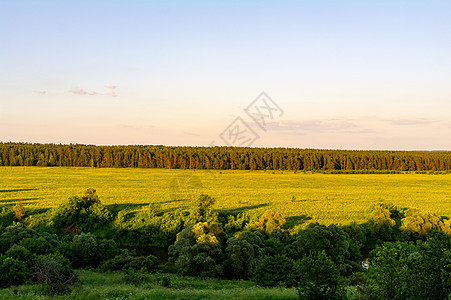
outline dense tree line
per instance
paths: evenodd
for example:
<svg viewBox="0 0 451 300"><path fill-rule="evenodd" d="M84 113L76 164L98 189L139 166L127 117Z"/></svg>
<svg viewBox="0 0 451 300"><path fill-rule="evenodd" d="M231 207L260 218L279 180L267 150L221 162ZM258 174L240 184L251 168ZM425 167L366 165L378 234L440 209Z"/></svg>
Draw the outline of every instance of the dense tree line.
<svg viewBox="0 0 451 300"><path fill-rule="evenodd" d="M72 144L68 145L54 144L0 143L0 166L58 166L81 167L126 167L182 169L226 169L249 170L295 170L339 172L352 172L368 170L417 171L451 171L451 151L368 151L326 150L287 148L256 148L234 147L180 147L158 146L101 146Z"/></svg>

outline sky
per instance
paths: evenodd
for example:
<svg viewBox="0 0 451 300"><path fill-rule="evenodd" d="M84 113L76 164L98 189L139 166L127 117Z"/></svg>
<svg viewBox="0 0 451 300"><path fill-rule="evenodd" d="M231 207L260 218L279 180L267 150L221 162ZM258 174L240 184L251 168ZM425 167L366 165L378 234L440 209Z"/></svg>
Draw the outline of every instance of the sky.
<svg viewBox="0 0 451 300"><path fill-rule="evenodd" d="M247 145L255 147L285 147L341 149L438 150L451 150L451 1L445 1L186 1L0 1L0 142L78 143L104 145L135 144L208 146L213 145ZM239 138L231 133L245 132L255 138Z"/></svg>

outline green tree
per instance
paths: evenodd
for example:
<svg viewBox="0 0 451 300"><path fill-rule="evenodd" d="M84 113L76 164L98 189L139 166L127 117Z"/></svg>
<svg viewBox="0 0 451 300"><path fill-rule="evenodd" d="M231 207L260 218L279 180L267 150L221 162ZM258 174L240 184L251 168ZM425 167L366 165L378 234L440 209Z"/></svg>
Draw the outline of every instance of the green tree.
<svg viewBox="0 0 451 300"><path fill-rule="evenodd" d="M297 290L301 299L344 299L343 281L339 271L335 264L327 255L325 251L322 251L318 253L303 257L300 263L300 272L301 276Z"/></svg>

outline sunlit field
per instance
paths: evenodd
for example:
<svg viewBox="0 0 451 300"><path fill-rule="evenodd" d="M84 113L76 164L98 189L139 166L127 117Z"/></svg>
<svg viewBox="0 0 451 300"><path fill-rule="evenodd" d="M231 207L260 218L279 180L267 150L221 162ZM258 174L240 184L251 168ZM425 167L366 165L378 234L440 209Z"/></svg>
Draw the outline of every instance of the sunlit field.
<svg viewBox="0 0 451 300"><path fill-rule="evenodd" d="M168 210L181 207L188 208L199 193L206 193L216 198L216 209L237 212L274 209L289 217L310 218L323 224L336 223L346 224L352 221L363 222L366 211L372 204L382 202L392 203L401 207L414 207L442 215L451 216L451 174L439 175L417 174L352 174L314 174L289 171L238 171L230 170L222 171L192 170L100 168L26 167L0 167L0 206L13 205L22 200L26 208L46 208L55 206L74 195L80 195L87 188L92 187L96 189L103 204L108 205L119 204L122 208L137 209L149 203L160 203L163 209Z"/></svg>

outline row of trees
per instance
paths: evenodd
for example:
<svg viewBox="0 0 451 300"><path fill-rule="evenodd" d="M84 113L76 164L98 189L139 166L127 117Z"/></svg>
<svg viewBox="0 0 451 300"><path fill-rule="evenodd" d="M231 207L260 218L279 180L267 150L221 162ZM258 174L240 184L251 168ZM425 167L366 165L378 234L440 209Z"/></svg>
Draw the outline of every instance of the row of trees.
<svg viewBox="0 0 451 300"><path fill-rule="evenodd" d="M367 151L325 150L286 148L254 148L232 147L179 147L157 146L111 146L44 144L14 143L0 143L0 166L65 166L88 167L128 167L153 168L206 169L220 169L263 170L267 169L282 170L323 170L330 171L383 170L406 171L446 171L451 170L451 152L397 151Z"/></svg>

